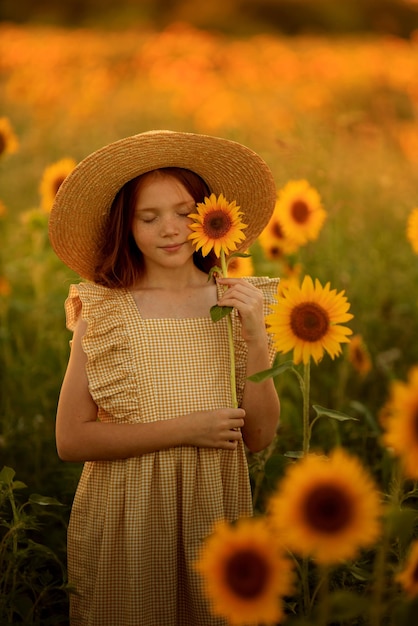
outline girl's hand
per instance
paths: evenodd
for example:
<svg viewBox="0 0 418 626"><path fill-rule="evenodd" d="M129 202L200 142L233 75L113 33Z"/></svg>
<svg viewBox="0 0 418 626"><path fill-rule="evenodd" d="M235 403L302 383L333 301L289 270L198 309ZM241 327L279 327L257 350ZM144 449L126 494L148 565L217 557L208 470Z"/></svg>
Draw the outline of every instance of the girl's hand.
<svg viewBox="0 0 418 626"><path fill-rule="evenodd" d="M217 282L222 285L225 285L227 288L218 301L218 306L231 306L237 309L242 323L242 337L247 343L259 341L266 342L266 336L263 300L262 292L244 279L236 278L224 278L218 277Z"/></svg>
<svg viewBox="0 0 418 626"><path fill-rule="evenodd" d="M245 410L239 409L222 408L222 409L202 411L188 414L178 419L182 420L182 426L184 430L183 445L189 445L199 447L206 447L233 450L237 448L238 442L242 440L242 435L240 430L244 425Z"/></svg>

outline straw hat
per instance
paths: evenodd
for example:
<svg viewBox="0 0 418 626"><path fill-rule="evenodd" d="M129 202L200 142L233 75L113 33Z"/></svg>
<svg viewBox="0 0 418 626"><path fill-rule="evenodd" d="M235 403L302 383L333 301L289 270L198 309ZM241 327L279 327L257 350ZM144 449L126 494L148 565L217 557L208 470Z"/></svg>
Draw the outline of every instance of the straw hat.
<svg viewBox="0 0 418 626"><path fill-rule="evenodd" d="M49 230L51 244L58 257L70 268L84 278L94 280L94 271L102 241L106 234L106 220L113 200L119 190L126 182L139 175L155 169L174 166L191 170L203 178L211 191L217 195L221 193L231 202L235 200L243 212L242 221L248 225L245 231L246 239L241 245L241 250L249 248L267 224L273 211L276 199L276 188L272 173L261 157L248 148L236 142L212 136L164 130L158 130L135 135L112 143L93 153L80 162L60 186L50 215Z"/></svg>

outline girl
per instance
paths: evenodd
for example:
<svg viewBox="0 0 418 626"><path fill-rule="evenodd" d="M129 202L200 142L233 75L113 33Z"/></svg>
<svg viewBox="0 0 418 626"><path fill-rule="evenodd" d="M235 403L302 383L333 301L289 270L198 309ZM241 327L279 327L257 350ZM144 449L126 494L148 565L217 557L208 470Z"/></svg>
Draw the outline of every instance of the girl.
<svg viewBox="0 0 418 626"><path fill-rule="evenodd" d="M264 317L279 281L266 278L208 280L208 271L216 260L193 251L189 213L212 192L237 201L247 227L243 247L248 248L267 223L275 205L276 192L272 174L262 159L243 145L215 137L166 131L151 131L110 144L83 160L61 186L50 217L50 238L57 255L88 282L72 285L66 304L67 326L73 333L71 352L58 403L56 429L57 451L62 460L85 462L73 505L68 532L68 579L75 588L70 604L71 626L220 626L226 622L212 615L203 595L201 582L193 567L198 548L217 522L252 515L251 496L244 444L252 451L262 450L272 441L278 424L279 402L272 380L255 385L246 377L269 366L274 355L265 330ZM234 307L233 322L238 408L231 408L230 371L226 319L213 323L208 310L215 304Z"/></svg>

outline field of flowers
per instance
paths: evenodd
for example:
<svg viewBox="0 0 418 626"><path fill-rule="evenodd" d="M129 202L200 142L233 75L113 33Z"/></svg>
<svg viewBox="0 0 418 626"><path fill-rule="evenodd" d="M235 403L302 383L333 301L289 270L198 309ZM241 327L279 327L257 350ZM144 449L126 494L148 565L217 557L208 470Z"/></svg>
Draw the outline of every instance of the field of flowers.
<svg viewBox="0 0 418 626"><path fill-rule="evenodd" d="M55 452L54 423L57 399L68 356L69 333L65 328L63 303L74 276L53 254L47 236L48 213L59 184L81 158L110 141L150 129L163 128L219 135L243 142L259 152L270 165L277 181L278 201L274 219L253 247L242 271L283 277L277 310L288 315L288 327L277 320L279 352L274 375L282 406L282 423L273 447L249 458L259 533L251 527L222 528L213 536L212 561L202 556L201 571L208 579L215 610L229 617L230 623L244 625L252 610L256 620L274 624L282 618L294 626L329 624L412 625L418 608L418 549L413 541L418 532L418 372L418 216L418 36L407 41L391 37L341 38L255 36L237 39L175 23L162 32L134 29L121 32L0 25L0 170L0 362L1 374L0 445L0 623L66 624L67 598L64 533L80 466L60 463ZM277 558L271 560L273 537L287 535L280 518L295 530L286 547L294 550L291 563L277 546ZM344 328L331 339L331 325L319 336L311 325L325 319ZM290 323L295 312L302 315L303 331ZM263 521L270 515L277 527L272 536ZM249 571L244 582L236 572ZM323 509L312 504L323 498Z"/></svg>

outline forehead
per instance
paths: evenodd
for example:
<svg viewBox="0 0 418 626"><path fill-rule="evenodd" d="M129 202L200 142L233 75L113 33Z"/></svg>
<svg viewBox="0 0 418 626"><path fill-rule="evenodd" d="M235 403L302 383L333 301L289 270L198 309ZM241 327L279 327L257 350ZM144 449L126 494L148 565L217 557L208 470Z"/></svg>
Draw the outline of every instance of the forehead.
<svg viewBox="0 0 418 626"><path fill-rule="evenodd" d="M137 191L137 205L147 204L148 202L169 197L176 202L194 202L193 198L184 185L174 176L160 172L151 172L144 176Z"/></svg>

